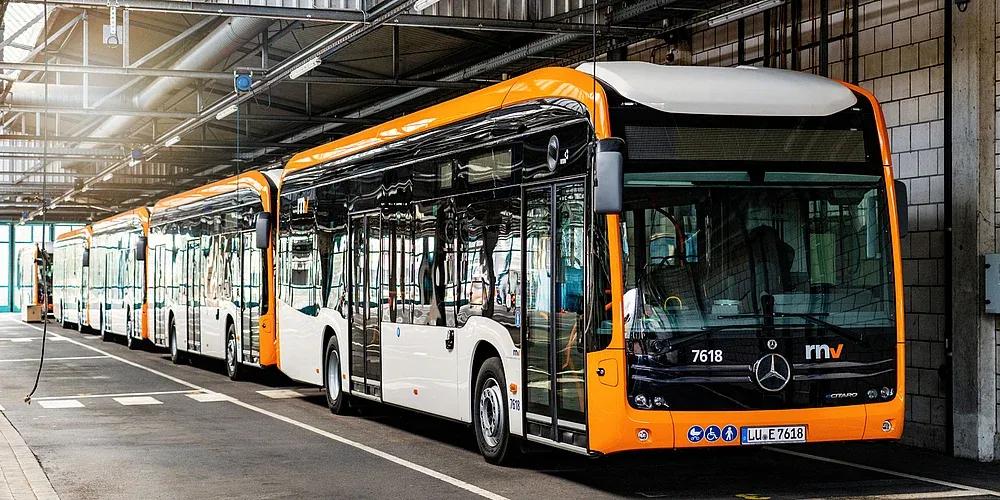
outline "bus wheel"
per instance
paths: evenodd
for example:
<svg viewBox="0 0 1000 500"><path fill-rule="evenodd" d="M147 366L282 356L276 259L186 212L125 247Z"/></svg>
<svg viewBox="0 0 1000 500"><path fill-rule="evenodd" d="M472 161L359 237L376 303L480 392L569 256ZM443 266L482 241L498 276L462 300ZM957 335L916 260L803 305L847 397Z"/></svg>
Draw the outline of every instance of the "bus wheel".
<svg viewBox="0 0 1000 500"><path fill-rule="evenodd" d="M238 345L235 333L235 327L233 323L229 323L227 330L227 335L225 357L227 374L231 380L239 380L241 376L242 372L239 362L237 360L237 355Z"/></svg>
<svg viewBox="0 0 1000 500"><path fill-rule="evenodd" d="M516 453L517 446L513 442L509 434L507 409L506 384L501 361L497 356L486 360L480 367L476 381L473 411L473 424L479 449L487 462L494 464L510 463Z"/></svg>
<svg viewBox="0 0 1000 500"><path fill-rule="evenodd" d="M128 349L133 350L137 349L139 346L139 339L135 338L133 334L133 324L131 316L131 311L129 311L128 315L126 331L126 344Z"/></svg>
<svg viewBox="0 0 1000 500"><path fill-rule="evenodd" d="M113 340L111 332L108 330L104 320L102 318L100 333L102 342L109 342Z"/></svg>
<svg viewBox="0 0 1000 500"><path fill-rule="evenodd" d="M329 409L333 414L342 415L349 413L350 406L348 401L349 396L343 389L341 381L341 368L338 345L335 337L331 337L327 343L325 355L325 373L324 388Z"/></svg>
<svg viewBox="0 0 1000 500"><path fill-rule="evenodd" d="M171 361L175 364L180 364L184 362L184 354L179 349L177 342L177 338L175 321L171 318L169 326L169 344Z"/></svg>

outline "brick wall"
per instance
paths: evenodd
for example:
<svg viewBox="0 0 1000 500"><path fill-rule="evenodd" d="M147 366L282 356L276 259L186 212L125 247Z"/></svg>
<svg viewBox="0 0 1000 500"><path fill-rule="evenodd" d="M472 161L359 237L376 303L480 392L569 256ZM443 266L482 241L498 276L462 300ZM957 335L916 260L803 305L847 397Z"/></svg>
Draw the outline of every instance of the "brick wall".
<svg viewBox="0 0 1000 500"><path fill-rule="evenodd" d="M945 286L944 237L944 0L861 0L858 11L857 74L853 74L853 12L849 1L828 0L828 77L855 81L875 94L883 107L890 134L896 176L908 185L910 236L902 241L907 336L906 427L904 442L943 451L947 443L945 383L938 373L944 362L945 301L950 292ZM800 36L794 51L791 36L779 37L781 16L775 10L743 19L741 55L739 21L690 33L691 63L699 65L729 66L741 63L779 67L820 73L820 1L802 1L798 22L788 22L784 31L789 34L796 25ZM649 42L631 47L628 59L662 63L669 51L663 42ZM792 19L791 7L786 6L785 19ZM764 32L771 27L766 41Z"/></svg>
<svg viewBox="0 0 1000 500"><path fill-rule="evenodd" d="M995 77L996 85L995 95L997 96L995 107L998 139L995 145L997 154L995 168L1000 171L1000 24L998 22L996 32L998 34L997 43L995 49L997 62L996 67L997 73ZM998 431L995 440L995 455L1000 461L1000 334L997 337L997 350L996 354L997 364L997 418L997 427ZM998 217L996 219L1000 225L1000 175L997 178L998 185L996 190L997 196ZM1000 242L1000 226L998 226L996 230L997 241ZM997 0L996 4L997 12L1000 13L1000 0ZM1000 324L997 329L1000 330Z"/></svg>

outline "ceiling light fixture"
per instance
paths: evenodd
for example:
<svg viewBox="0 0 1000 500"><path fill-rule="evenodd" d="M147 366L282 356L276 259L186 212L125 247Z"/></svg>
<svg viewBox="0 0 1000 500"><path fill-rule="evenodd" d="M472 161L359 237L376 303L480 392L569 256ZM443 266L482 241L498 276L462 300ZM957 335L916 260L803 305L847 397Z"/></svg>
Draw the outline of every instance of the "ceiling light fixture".
<svg viewBox="0 0 1000 500"><path fill-rule="evenodd" d="M222 120L234 113L238 111L238 105L234 104L218 112L215 116L216 120Z"/></svg>
<svg viewBox="0 0 1000 500"><path fill-rule="evenodd" d="M298 78L311 71L322 64L322 59L319 57L315 57L294 68L289 74L289 78L293 80Z"/></svg>
<svg viewBox="0 0 1000 500"><path fill-rule="evenodd" d="M417 0L413 6L414 11L422 11L438 3L439 0Z"/></svg>
<svg viewBox="0 0 1000 500"><path fill-rule="evenodd" d="M176 136L171 137L164 142L164 146L166 147L170 147L180 142L180 136L178 135L174 135Z"/></svg>
<svg viewBox="0 0 1000 500"><path fill-rule="evenodd" d="M718 16L710 18L707 22L708 26L713 27L748 17L765 11L778 6L784 4L784 0L764 0L758 2L746 5L727 12Z"/></svg>

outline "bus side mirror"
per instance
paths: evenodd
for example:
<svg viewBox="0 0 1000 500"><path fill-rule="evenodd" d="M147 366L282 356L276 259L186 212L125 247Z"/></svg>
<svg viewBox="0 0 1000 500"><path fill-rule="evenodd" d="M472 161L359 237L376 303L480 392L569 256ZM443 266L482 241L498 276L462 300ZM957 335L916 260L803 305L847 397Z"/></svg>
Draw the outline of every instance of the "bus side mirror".
<svg viewBox="0 0 1000 500"><path fill-rule="evenodd" d="M84 249L82 256L82 267L89 267L90 263L90 250L88 249Z"/></svg>
<svg viewBox="0 0 1000 500"><path fill-rule="evenodd" d="M611 138L598 141L595 163L594 208L597 214L619 214L622 210L623 174L623 158L624 143L621 139Z"/></svg>
<svg viewBox="0 0 1000 500"><path fill-rule="evenodd" d="M136 242L134 247L134 251L136 256L136 261L144 261L145 259L147 248L147 237L141 235Z"/></svg>
<svg viewBox="0 0 1000 500"><path fill-rule="evenodd" d="M261 212L257 214L255 222L255 247L262 250L268 247L271 222L270 214L266 212Z"/></svg>
<svg viewBox="0 0 1000 500"><path fill-rule="evenodd" d="M899 180L894 181L896 208L899 228L900 238L906 237L908 233L908 204L907 189L905 183Z"/></svg>

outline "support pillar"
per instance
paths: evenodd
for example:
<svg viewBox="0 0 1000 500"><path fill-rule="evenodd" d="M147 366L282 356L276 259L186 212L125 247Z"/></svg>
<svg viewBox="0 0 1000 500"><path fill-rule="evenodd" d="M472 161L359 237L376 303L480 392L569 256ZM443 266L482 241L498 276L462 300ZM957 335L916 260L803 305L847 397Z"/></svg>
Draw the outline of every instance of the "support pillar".
<svg viewBox="0 0 1000 500"><path fill-rule="evenodd" d="M952 0L947 0L945 8L951 9L951 72L950 81L952 106L950 111L951 143L952 282L951 286L952 316L953 452L957 456L983 461L997 459L997 339L995 318L984 313L983 254L996 252L995 131L995 84L996 2L992 0L969 0L964 11L960 11ZM977 277L971 280L958 277Z"/></svg>

